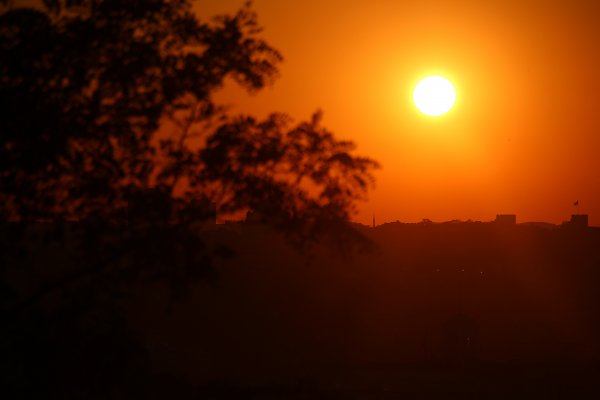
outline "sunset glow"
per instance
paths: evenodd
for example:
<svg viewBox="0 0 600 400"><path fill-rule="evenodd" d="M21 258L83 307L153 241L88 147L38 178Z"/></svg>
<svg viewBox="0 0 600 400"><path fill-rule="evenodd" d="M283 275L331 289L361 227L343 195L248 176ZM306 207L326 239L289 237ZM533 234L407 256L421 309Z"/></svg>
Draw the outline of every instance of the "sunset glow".
<svg viewBox="0 0 600 400"><path fill-rule="evenodd" d="M573 201L579 199L592 224L600 224L600 160L595 151L600 145L600 121L594 96L600 88L595 72L600 66L600 53L591 51L600 35L597 6L591 2L576 6L562 2L494 2L494 6L479 2L428 2L300 1L278 2L258 0L254 3L266 36L285 56L280 78L271 87L255 96L247 96L232 83L221 91L218 98L238 112L265 116L274 110L286 112L298 122L319 108L324 111L323 123L334 132L355 142L359 153L369 155L383 165L377 172L377 184L368 201L359 205L356 221L369 224L375 212L379 221L419 221L424 218L440 221L456 219L491 220L499 212L516 213L520 220L562 222L574 212ZM438 117L430 117L417 110L412 95L421 78L438 75L450 80L458 96L452 110ZM244 2L240 0L216 0L204 3L197 9L207 16L233 11Z"/></svg>
<svg viewBox="0 0 600 400"><path fill-rule="evenodd" d="M378 398L600 399L600 50L600 1L346 0L0 0L0 323L1 398L159 398L192 399L261 398L265 399Z"/></svg>

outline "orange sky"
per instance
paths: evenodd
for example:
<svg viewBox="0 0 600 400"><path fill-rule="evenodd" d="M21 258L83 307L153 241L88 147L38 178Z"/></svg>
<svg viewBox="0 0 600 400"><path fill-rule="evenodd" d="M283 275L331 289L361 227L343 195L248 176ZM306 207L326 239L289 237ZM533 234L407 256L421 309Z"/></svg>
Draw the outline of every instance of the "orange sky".
<svg viewBox="0 0 600 400"><path fill-rule="evenodd" d="M308 0L255 0L254 7L265 30L264 37L284 54L285 61L281 66L281 77L274 86L253 97L229 87L219 97L239 111L263 116L274 111L285 111L297 120L306 119L317 107L325 110L324 124L342 138L356 141L360 153L380 161L383 167L377 174L377 185L355 220L369 224L374 212L378 222L463 219L490 220L498 213L516 213L519 221L563 221L576 211L573 202L579 199L582 213L589 213L592 225L600 225L600 122L600 50L600 6L590 2L488 1ZM457 103L451 113L434 119L421 115L412 104L412 90L419 78L435 72L452 79L458 93ZM203 15L235 11L244 0L202 0L197 4Z"/></svg>

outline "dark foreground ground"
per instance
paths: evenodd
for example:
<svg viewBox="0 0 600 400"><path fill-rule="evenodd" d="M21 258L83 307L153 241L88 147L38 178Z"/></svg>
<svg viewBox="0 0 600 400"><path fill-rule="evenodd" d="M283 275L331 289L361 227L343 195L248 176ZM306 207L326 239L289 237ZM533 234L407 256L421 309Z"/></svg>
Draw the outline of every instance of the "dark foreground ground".
<svg viewBox="0 0 600 400"><path fill-rule="evenodd" d="M229 399L233 398L280 399L573 399L596 398L600 393L598 382L600 375L600 368L592 366L504 365L493 365L486 363L477 363L472 365L459 367L414 365L410 366L387 366L334 373L330 376L319 379L307 378L294 383L271 385L240 387L223 383L213 383L197 389L199 398Z"/></svg>
<svg viewBox="0 0 600 400"><path fill-rule="evenodd" d="M226 245L233 257L215 257L208 273L184 286L172 286L178 280L128 278L122 265L143 262L138 258L119 259L107 268L115 273L85 277L15 311L15 306L62 273L78 271L75 261L80 232L71 227L66 239L39 240L46 227L17 239L5 231L4 266L2 278L3 321L0 338L2 398L129 399L362 399L449 398L468 399L547 398L574 399L600 398L600 231L534 225L505 227L481 223L388 224L375 228L359 227L377 246L366 252L323 243L302 254L278 235L260 226L234 225L209 228L207 243Z"/></svg>

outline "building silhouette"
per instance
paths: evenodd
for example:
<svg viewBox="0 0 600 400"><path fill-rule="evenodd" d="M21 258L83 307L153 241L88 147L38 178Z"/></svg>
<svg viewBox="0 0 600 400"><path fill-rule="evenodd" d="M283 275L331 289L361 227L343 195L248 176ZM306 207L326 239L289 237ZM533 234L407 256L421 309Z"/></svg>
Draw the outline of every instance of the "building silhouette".
<svg viewBox="0 0 600 400"><path fill-rule="evenodd" d="M494 222L497 224L505 226L512 225L516 225L516 215L514 214L497 214Z"/></svg>
<svg viewBox="0 0 600 400"><path fill-rule="evenodd" d="M565 222L566 225L573 228L587 228L589 223L589 218L587 214L572 214L571 217L570 221Z"/></svg>

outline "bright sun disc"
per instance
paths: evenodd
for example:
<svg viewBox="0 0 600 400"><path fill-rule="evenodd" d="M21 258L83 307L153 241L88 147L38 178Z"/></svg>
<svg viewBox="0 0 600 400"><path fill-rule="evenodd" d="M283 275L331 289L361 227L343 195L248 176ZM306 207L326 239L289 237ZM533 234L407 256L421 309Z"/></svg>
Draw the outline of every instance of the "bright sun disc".
<svg viewBox="0 0 600 400"><path fill-rule="evenodd" d="M430 76L421 80L414 89L413 96L414 102L417 108L423 113L429 116L439 116L448 112L454 105L456 98L456 93L454 88L450 81L440 76Z"/></svg>

